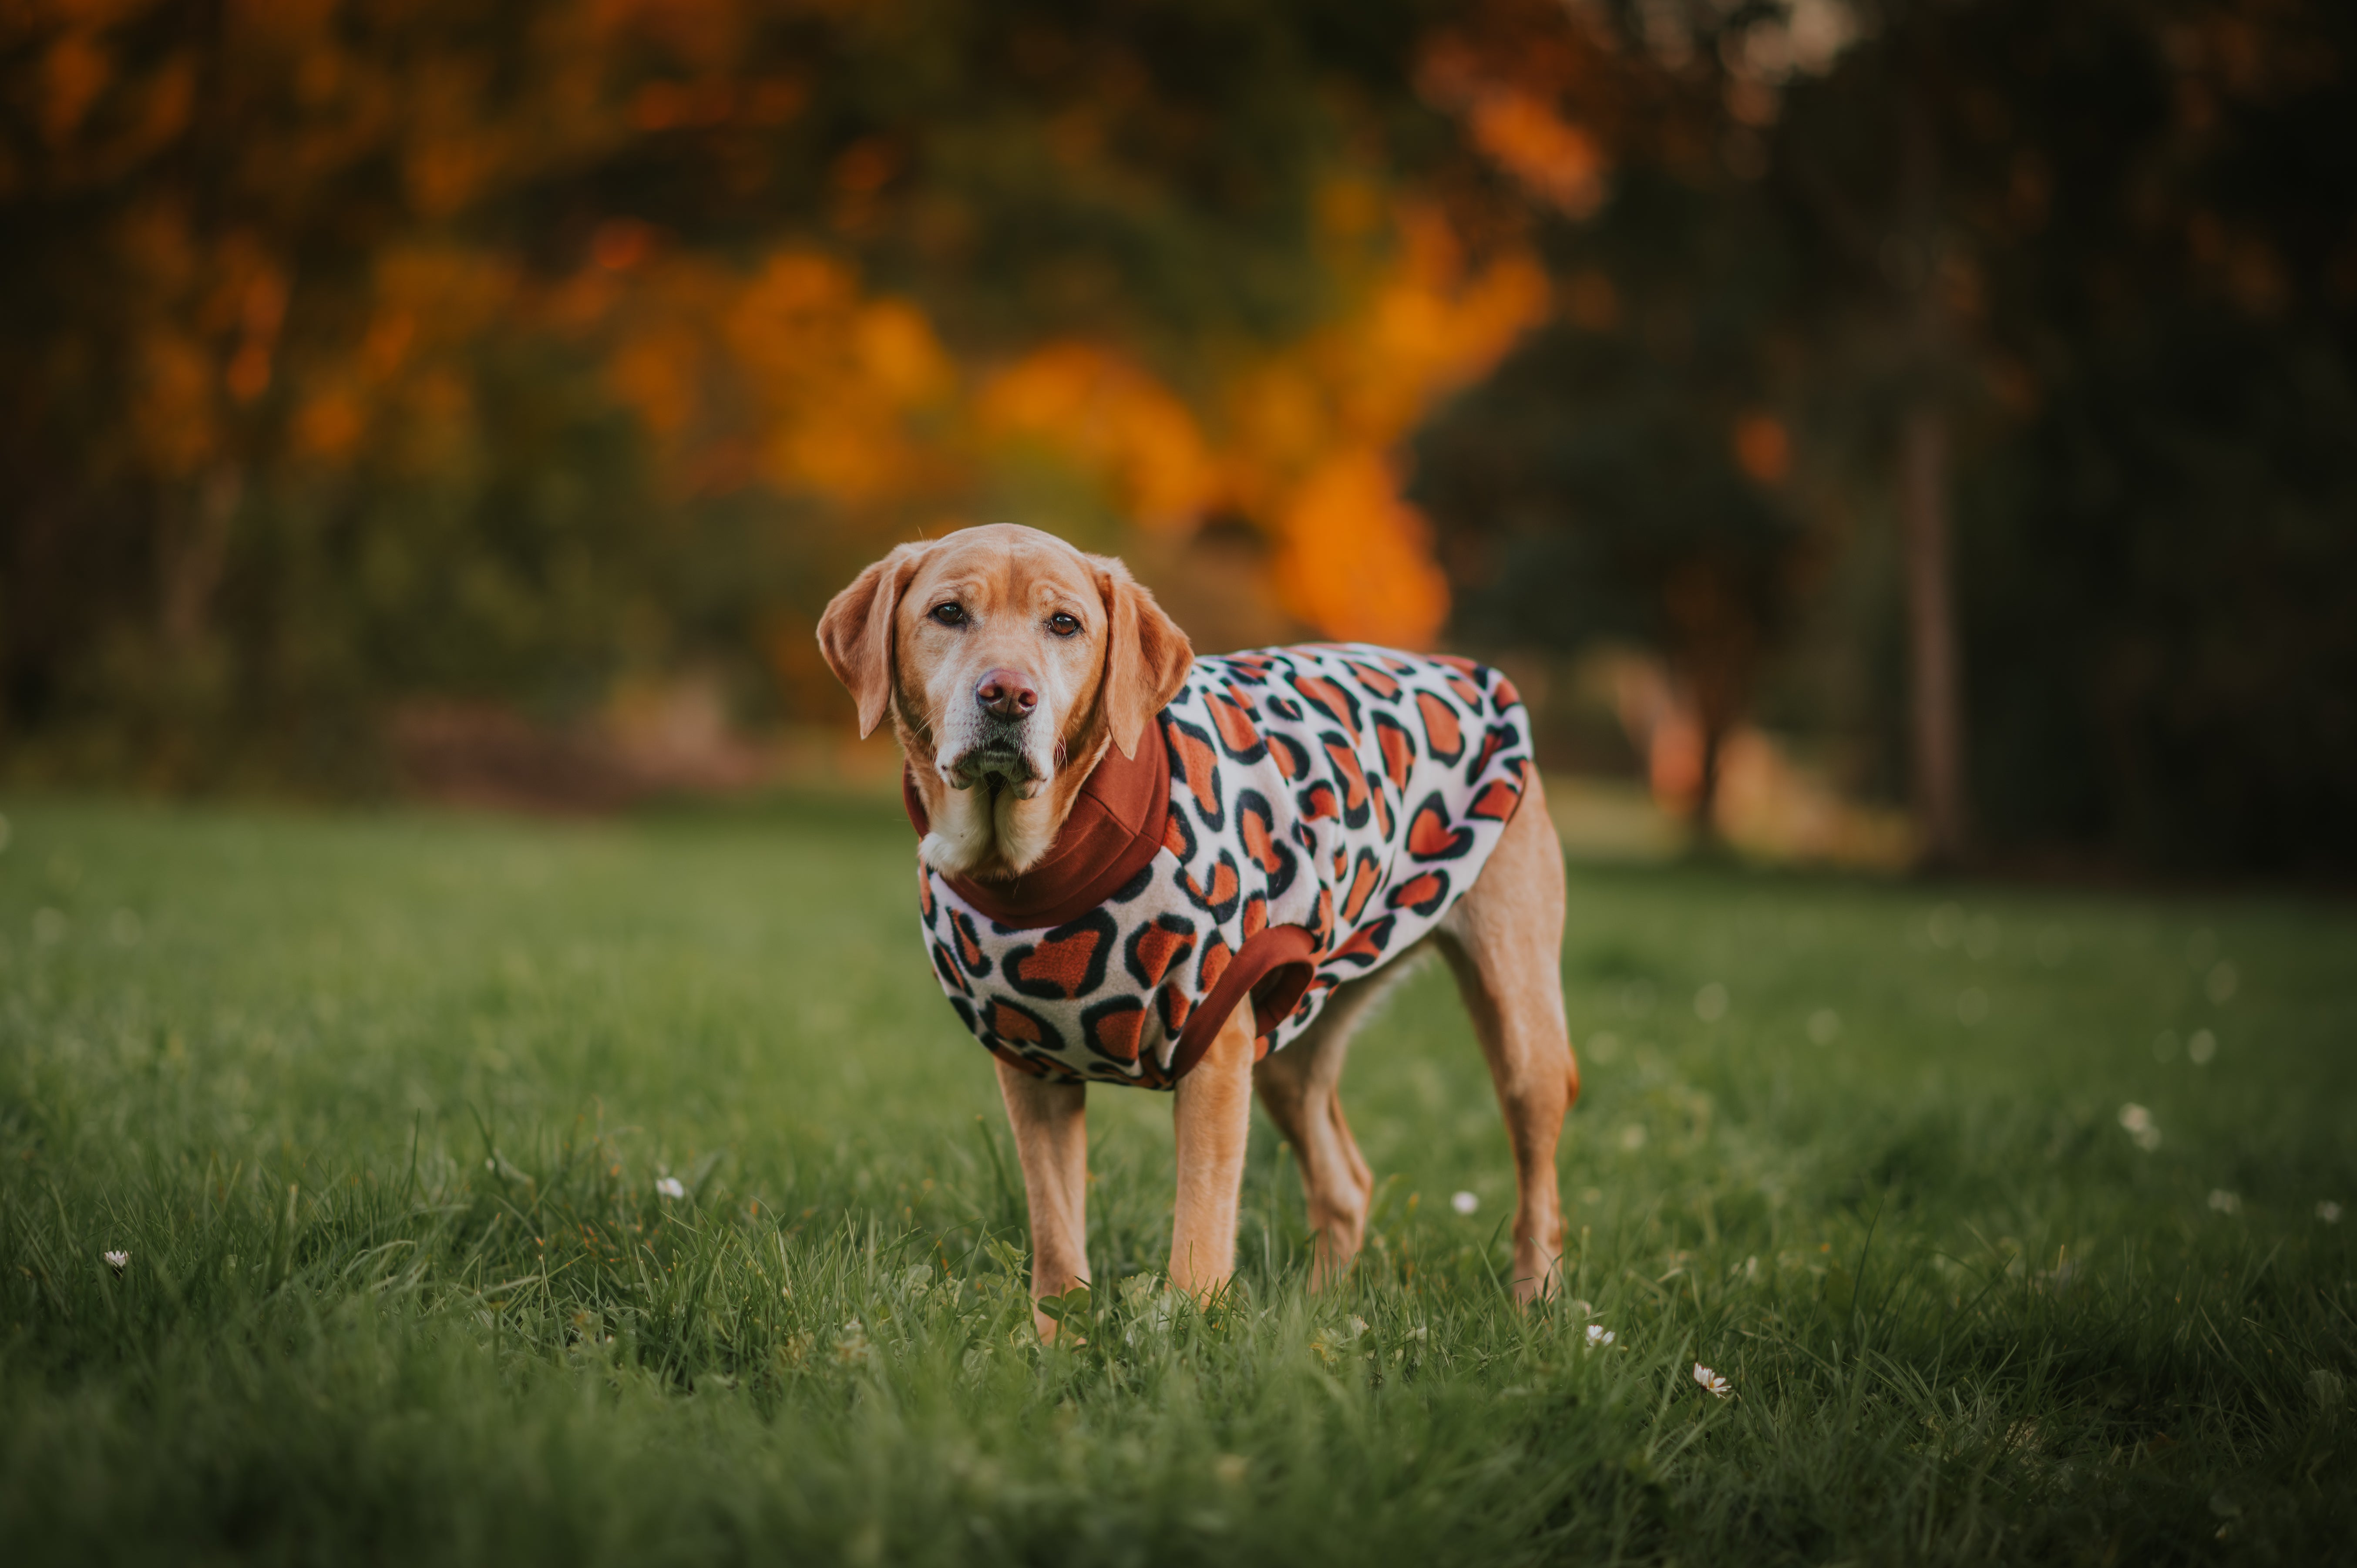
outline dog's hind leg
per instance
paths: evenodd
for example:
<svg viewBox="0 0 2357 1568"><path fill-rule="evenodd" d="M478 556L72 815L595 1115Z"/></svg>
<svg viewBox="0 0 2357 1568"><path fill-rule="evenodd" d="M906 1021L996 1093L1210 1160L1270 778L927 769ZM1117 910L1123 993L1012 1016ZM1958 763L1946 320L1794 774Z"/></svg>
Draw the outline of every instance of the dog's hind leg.
<svg viewBox="0 0 2357 1568"><path fill-rule="evenodd" d="M1555 1155L1565 1118L1578 1091L1577 1069L1567 1035L1559 967L1566 889L1561 850L1534 771L1518 808L1476 883L1436 929L1436 940L1452 968L1492 1076L1516 1163L1518 1201L1514 1222L1513 1294L1523 1302L1551 1294L1557 1284L1564 1231Z"/></svg>
<svg viewBox="0 0 2357 1568"><path fill-rule="evenodd" d="M1310 1287L1319 1289L1349 1270L1361 1247L1373 1187L1372 1175L1353 1139L1342 1112L1338 1090L1351 1036L1383 993L1415 962L1405 954L1376 973L1337 987L1314 1023L1297 1039L1262 1060L1254 1069L1254 1085L1265 1108L1294 1151L1299 1167L1308 1217L1317 1239Z"/></svg>

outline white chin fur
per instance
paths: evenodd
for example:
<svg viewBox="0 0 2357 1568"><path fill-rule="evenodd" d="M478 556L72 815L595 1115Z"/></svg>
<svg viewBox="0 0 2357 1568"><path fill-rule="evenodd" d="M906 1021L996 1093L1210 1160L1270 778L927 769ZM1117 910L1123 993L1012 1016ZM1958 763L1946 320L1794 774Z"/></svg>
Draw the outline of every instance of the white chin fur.
<svg viewBox="0 0 2357 1568"><path fill-rule="evenodd" d="M1041 798L1052 780L1052 775L1028 780L1019 789L1003 784L996 792L986 787L952 787L918 849L923 863L946 875L964 875L995 855L1009 870L1018 874L1039 861L1052 844L1054 825L1045 820L1049 803Z"/></svg>
<svg viewBox="0 0 2357 1568"><path fill-rule="evenodd" d="M938 832L929 832L920 841L919 856L931 868L947 875L958 875L963 873L970 863L962 848Z"/></svg>

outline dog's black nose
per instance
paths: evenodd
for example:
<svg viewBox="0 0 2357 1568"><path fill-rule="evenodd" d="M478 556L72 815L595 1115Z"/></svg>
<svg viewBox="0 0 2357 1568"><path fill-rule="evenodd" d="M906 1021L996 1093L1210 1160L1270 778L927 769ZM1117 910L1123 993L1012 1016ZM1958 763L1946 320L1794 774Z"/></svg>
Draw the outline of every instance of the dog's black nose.
<svg viewBox="0 0 2357 1568"><path fill-rule="evenodd" d="M975 693L978 703L991 714L1008 718L1026 717L1038 703L1038 693L1028 679L1019 672L1002 668L989 671L978 683Z"/></svg>

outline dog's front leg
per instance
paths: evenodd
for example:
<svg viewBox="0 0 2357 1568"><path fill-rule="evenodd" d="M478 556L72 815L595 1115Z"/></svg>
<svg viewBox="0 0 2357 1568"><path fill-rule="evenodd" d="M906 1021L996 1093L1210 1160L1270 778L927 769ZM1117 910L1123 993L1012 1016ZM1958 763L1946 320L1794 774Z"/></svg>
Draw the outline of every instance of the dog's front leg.
<svg viewBox="0 0 2357 1568"><path fill-rule="evenodd" d="M1169 1278L1172 1285L1203 1302L1220 1291L1232 1275L1242 1177L1250 1123L1254 1058L1249 1001L1236 1008L1202 1058L1176 1086L1174 1114L1177 1169L1177 1195Z"/></svg>
<svg viewBox="0 0 2357 1568"><path fill-rule="evenodd" d="M1024 1177L1032 1243L1032 1296L1035 1302L1090 1282L1085 1240L1086 1136L1084 1084L1050 1082L999 1061L996 1065ZM1035 1308L1035 1325L1043 1341L1055 1338L1057 1323Z"/></svg>

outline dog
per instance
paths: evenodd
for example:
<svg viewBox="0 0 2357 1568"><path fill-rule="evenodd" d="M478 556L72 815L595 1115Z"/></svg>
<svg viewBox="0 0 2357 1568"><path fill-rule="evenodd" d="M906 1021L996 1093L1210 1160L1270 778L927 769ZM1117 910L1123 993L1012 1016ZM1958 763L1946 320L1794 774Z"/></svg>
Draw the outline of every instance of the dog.
<svg viewBox="0 0 2357 1568"><path fill-rule="evenodd" d="M1169 1283L1204 1301L1230 1281L1253 1093L1296 1152L1314 1240L1312 1289L1344 1274L1360 1251L1374 1182L1343 1117L1339 1084L1353 1029L1411 954L1436 948L1452 969L1496 1087L1517 1167L1512 1293L1525 1305L1556 1288L1564 1234L1555 1150L1579 1087L1558 972L1566 897L1563 858L1531 757L1527 716L1503 675L1470 662L1329 643L1198 660L1187 638L1122 564L1029 528L1000 523L897 547L834 598L817 628L823 655L855 700L863 738L889 718L905 757L903 800L919 837L919 900L936 976L963 1023L991 1050L1022 1170L1030 1221L1034 1303L1086 1283L1084 1096L1092 1080L1172 1090L1178 1171Z"/></svg>

